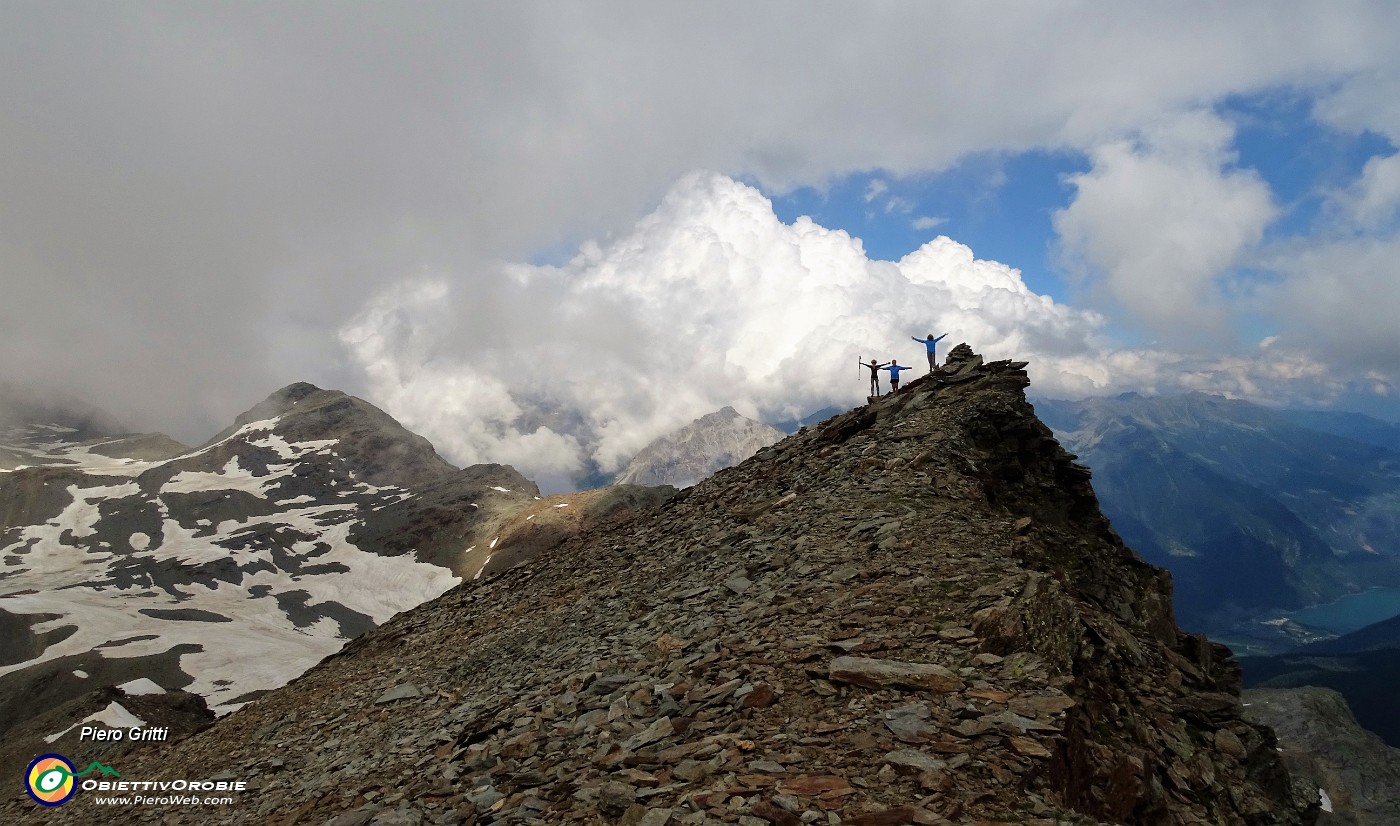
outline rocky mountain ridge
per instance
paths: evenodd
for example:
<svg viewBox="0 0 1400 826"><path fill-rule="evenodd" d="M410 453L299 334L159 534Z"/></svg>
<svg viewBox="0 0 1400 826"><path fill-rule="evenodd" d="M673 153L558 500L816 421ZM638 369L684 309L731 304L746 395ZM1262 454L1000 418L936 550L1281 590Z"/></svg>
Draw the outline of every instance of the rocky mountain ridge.
<svg viewBox="0 0 1400 826"><path fill-rule="evenodd" d="M1175 627L1169 578L1124 547L1100 511L1087 477L1025 403L1023 362L986 363L961 344L938 373L769 447L624 525L591 528L494 577L471 581L367 633L302 676L180 743L123 757L123 778L219 776L246 780L251 788L228 807L197 809L110 808L104 814L131 822L398 824L622 823L628 826L960 823L1305 824L1317 817L1317 791L1294 785L1277 757L1273 734L1243 719L1238 669L1223 648ZM2 810L14 822L89 822L94 804L82 798L51 812L11 799Z"/></svg>
<svg viewBox="0 0 1400 826"><path fill-rule="evenodd" d="M0 770L11 770L36 749L69 747L71 724L116 702L115 716L155 701L194 712L186 727L204 723L203 702L224 713L289 680L366 629L477 574L495 557L521 559L585 526L653 505L674 491L621 488L602 498L540 497L537 487L506 465L478 465L459 471L436 454L431 445L364 400L299 382L274 393L200 448L189 448L154 434L134 437L80 430L76 424L106 419L84 408L67 426L33 421L63 411L28 405L25 418L13 417L0 440L18 460L0 471L0 660ZM143 679L168 696L163 700L105 699L109 689Z"/></svg>

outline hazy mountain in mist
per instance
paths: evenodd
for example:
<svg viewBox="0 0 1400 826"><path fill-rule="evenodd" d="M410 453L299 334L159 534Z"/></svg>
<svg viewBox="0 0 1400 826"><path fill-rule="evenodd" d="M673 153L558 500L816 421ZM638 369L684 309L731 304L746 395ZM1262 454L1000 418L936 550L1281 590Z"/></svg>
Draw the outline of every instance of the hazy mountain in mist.
<svg viewBox="0 0 1400 826"><path fill-rule="evenodd" d="M727 405L721 410L705 415L673 433L657 439L638 453L617 477L618 484L657 485L670 485L681 488L693 485L722 469L738 464L761 449L781 439L784 434L776 428L743 416Z"/></svg>

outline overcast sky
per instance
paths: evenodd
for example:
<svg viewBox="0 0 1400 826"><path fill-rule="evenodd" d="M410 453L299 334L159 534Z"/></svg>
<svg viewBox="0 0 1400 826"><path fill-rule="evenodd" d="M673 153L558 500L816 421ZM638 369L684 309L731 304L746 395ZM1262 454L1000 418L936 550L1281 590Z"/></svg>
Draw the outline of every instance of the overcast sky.
<svg viewBox="0 0 1400 826"><path fill-rule="evenodd" d="M1280 404L1336 404L1397 417L1392 393L1400 379L1400 154L1400 3L916 3L93 3L0 1L0 379L53 384L111 410L134 427L200 442L274 389L299 379L363 395L431 439L453 462L506 461L556 487L593 464L610 470L652 437L726 404L769 418L862 399L857 356L923 361L910 335L948 332L990 356L1030 358L1035 391L1048 395L1200 389Z"/></svg>

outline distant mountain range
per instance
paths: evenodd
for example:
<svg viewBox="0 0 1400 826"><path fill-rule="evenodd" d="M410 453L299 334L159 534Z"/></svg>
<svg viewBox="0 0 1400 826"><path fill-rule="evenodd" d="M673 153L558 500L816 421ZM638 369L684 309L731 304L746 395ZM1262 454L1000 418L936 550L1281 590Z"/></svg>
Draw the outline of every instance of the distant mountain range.
<svg viewBox="0 0 1400 826"><path fill-rule="evenodd" d="M1387 422L1363 414L1340 411L1298 410L1284 410L1279 413L1289 421L1302 427L1381 447L1391 451L1400 451L1400 425Z"/></svg>
<svg viewBox="0 0 1400 826"><path fill-rule="evenodd" d="M1036 410L1067 447L1093 470L1093 484L1117 532L1147 560L1171 570L1176 581L1176 605L1183 624L1247 645L1256 642L1278 649L1280 624L1265 626L1256 621L1272 612L1323 602L1370 586L1400 584L1400 454L1388 445L1393 426L1354 414L1273 411L1250 403L1196 393L1171 397L1146 397L1134 394L1075 402L1040 400Z"/></svg>

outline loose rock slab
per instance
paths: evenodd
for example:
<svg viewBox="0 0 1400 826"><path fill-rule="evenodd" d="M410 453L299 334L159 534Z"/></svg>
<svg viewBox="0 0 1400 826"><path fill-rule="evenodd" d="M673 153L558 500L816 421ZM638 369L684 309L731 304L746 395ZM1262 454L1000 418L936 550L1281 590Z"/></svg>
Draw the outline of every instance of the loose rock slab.
<svg viewBox="0 0 1400 826"><path fill-rule="evenodd" d="M894 687L916 689L947 693L962 690L964 682L952 671L939 665L843 656L834 659L829 666L829 677L831 681L858 685L874 689Z"/></svg>

